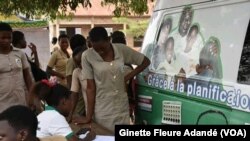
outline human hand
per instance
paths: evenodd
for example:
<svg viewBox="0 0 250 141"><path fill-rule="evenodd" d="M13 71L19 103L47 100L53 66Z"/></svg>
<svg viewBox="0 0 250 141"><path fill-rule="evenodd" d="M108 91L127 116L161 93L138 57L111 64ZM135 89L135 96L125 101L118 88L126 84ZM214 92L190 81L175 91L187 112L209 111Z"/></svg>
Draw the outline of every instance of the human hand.
<svg viewBox="0 0 250 141"><path fill-rule="evenodd" d="M31 56L34 54L38 53L37 52L36 46L32 43L31 42L28 46L31 50Z"/></svg>
<svg viewBox="0 0 250 141"><path fill-rule="evenodd" d="M126 75L125 74L124 79L125 83L129 81L131 78L130 73Z"/></svg>
<svg viewBox="0 0 250 141"><path fill-rule="evenodd" d="M186 79L186 73L184 69L182 67L177 75L177 82L184 83Z"/></svg>
<svg viewBox="0 0 250 141"><path fill-rule="evenodd" d="M200 74L202 72L202 68L198 63L196 66L196 70L197 74Z"/></svg>
<svg viewBox="0 0 250 141"><path fill-rule="evenodd" d="M95 139L96 135L96 133L92 130L91 129L84 139L84 141L91 141Z"/></svg>

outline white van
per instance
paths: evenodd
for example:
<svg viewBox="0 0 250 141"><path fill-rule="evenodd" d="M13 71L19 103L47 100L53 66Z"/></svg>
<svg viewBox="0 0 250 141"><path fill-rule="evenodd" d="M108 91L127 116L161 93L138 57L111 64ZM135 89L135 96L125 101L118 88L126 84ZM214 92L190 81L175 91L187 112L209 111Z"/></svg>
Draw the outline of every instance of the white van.
<svg viewBox="0 0 250 141"><path fill-rule="evenodd" d="M157 0L144 40L141 52L151 59L151 65L143 72L137 76L137 81L138 107L136 113L136 123L153 124L250 124L250 27L249 23L250 17L250 0Z"/></svg>

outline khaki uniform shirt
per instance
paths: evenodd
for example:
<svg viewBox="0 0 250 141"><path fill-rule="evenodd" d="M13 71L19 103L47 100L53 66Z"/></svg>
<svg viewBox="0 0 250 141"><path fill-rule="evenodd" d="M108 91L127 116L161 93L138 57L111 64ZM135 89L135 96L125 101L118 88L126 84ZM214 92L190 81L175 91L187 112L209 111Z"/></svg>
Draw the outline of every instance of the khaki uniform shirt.
<svg viewBox="0 0 250 141"><path fill-rule="evenodd" d="M62 78L57 77L58 82L63 85L66 86L67 86L66 73L66 65L68 58L66 54L60 49L54 52L53 53L49 61L48 66L55 69L55 71L64 75L65 79L60 79Z"/></svg>
<svg viewBox="0 0 250 141"><path fill-rule="evenodd" d="M74 62L72 57L68 59L66 66L66 76L68 76L72 75L74 70L76 67L75 63Z"/></svg>
<svg viewBox="0 0 250 141"><path fill-rule="evenodd" d="M24 81L23 70L29 68L29 65L26 57L24 53L14 48L13 49L9 54L0 54L0 105L0 112L14 105L26 105L25 93L25 89L27 89L26 85Z"/></svg>
<svg viewBox="0 0 250 141"><path fill-rule="evenodd" d="M114 131L115 124L129 124L129 109L127 93L126 93L124 81L124 64L131 64L140 65L143 61L144 55L122 44L112 44L114 52L114 60L110 62L105 62L97 52L92 48L85 51L82 56L82 66L87 79L94 79L96 86L96 97L94 115L94 120L99 124L103 126L112 131Z"/></svg>
<svg viewBox="0 0 250 141"><path fill-rule="evenodd" d="M31 68L29 61L28 63L29 65L28 66L30 75L33 83L35 83L35 81ZM27 61L31 60L32 59L28 58L27 54L22 50L24 49L21 49L14 47L15 50L20 50L18 51L24 52L25 55L27 59ZM26 86L25 89L25 94L28 95L29 93L28 89L27 88ZM24 82L25 84L25 81Z"/></svg>
<svg viewBox="0 0 250 141"><path fill-rule="evenodd" d="M74 69L72 77L71 90L71 91L79 94L79 98L77 103L76 112L79 113L82 111L84 114L86 110L85 106L86 107L85 103L87 103L86 93L87 83L86 78L84 78L84 75L80 68L75 68L77 69Z"/></svg>
<svg viewBox="0 0 250 141"><path fill-rule="evenodd" d="M51 54L56 51L60 49L59 45L57 44L53 45L53 43L50 47L50 52Z"/></svg>

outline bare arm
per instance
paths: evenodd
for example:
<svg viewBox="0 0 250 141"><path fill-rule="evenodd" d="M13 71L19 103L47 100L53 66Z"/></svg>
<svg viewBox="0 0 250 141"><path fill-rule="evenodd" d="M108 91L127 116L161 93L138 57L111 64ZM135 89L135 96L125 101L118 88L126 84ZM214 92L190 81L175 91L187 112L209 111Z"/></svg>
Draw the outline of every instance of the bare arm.
<svg viewBox="0 0 250 141"><path fill-rule="evenodd" d="M72 108L68 118L69 123L72 119L72 117L76 107L79 97L78 93L74 92L72 92L71 95L72 104Z"/></svg>
<svg viewBox="0 0 250 141"><path fill-rule="evenodd" d="M60 77L60 78L64 79L65 78L64 75L53 70L51 67L47 66L46 72L51 75L54 76Z"/></svg>
<svg viewBox="0 0 250 141"><path fill-rule="evenodd" d="M26 86L28 90L29 91L30 91L33 84L31 76L29 70L29 68L27 68L23 70L23 75ZM26 100L29 104L29 97L30 96L26 95Z"/></svg>
<svg viewBox="0 0 250 141"><path fill-rule="evenodd" d="M126 82L141 72L147 67L150 65L150 60L145 56L142 63L140 64L142 65L138 65L135 69L125 76L125 82Z"/></svg>
<svg viewBox="0 0 250 141"><path fill-rule="evenodd" d="M67 85L70 90L72 83L71 85L72 82L74 69L76 68L74 65L74 63L73 58L71 58L67 60L66 67L66 71Z"/></svg>
<svg viewBox="0 0 250 141"><path fill-rule="evenodd" d="M96 88L95 82L94 79L87 79L87 88L86 92L87 100L87 110L86 117L74 117L73 119L73 123L78 124L90 123L92 119L94 113L95 105Z"/></svg>
<svg viewBox="0 0 250 141"><path fill-rule="evenodd" d="M95 107L96 88L96 87L94 79L87 79L87 88L86 92L87 98L87 104L88 104L86 117L87 119L87 124L89 121L90 123L93 116Z"/></svg>
<svg viewBox="0 0 250 141"><path fill-rule="evenodd" d="M32 50L31 54L34 54L34 59L35 59L34 63L35 63L37 67L40 67L40 65L37 52L36 47L33 43L29 43L31 44L27 46L31 49L31 52Z"/></svg>
<svg viewBox="0 0 250 141"><path fill-rule="evenodd" d="M71 86L72 80L72 75L67 75L69 76L66 76L67 81L67 85L70 90Z"/></svg>
<svg viewBox="0 0 250 141"><path fill-rule="evenodd" d="M29 68L23 70L23 74L26 86L28 90L31 90L32 84L33 84L31 76L29 70Z"/></svg>

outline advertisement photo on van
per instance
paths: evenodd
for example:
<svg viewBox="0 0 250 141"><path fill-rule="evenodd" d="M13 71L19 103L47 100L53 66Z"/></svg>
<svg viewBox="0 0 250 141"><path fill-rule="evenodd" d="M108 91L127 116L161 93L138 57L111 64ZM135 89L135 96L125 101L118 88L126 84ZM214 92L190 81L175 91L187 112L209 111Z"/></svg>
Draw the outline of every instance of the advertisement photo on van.
<svg viewBox="0 0 250 141"><path fill-rule="evenodd" d="M137 99L136 124L151 124L155 125L168 124L179 125L184 124L199 124L218 125L231 124L246 125L250 124L250 44L250 11L250 0L192 0L182 1L158 0L155 5L153 13L145 35L141 51L144 54L151 60L150 66L137 76Z"/></svg>

